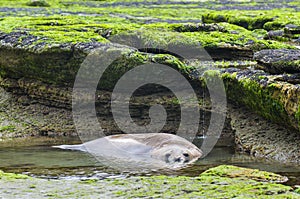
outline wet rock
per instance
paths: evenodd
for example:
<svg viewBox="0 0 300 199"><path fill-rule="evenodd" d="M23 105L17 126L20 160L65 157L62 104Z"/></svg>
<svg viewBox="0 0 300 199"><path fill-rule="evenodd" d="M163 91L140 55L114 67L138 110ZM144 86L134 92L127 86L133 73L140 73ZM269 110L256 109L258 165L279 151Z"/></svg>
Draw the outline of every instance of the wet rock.
<svg viewBox="0 0 300 199"><path fill-rule="evenodd" d="M300 33L300 27L292 24L289 24L280 30L273 30L269 31L267 35L265 35L264 39L274 39L280 41L295 41Z"/></svg>
<svg viewBox="0 0 300 199"><path fill-rule="evenodd" d="M276 183L277 179L284 179L285 177L273 173L227 165L221 165L210 169L196 177L156 175L148 176L140 176L136 175L127 177L97 177L93 176L79 179L75 178L69 179L50 179L34 178L24 175L0 172L0 189L4 198L8 198L12 195L17 198L39 198L43 197L68 198L164 198L230 198L238 197L243 198L299 198L299 191L293 189L292 187Z"/></svg>
<svg viewBox="0 0 300 199"><path fill-rule="evenodd" d="M282 127L282 125L275 124L263 118L258 116L250 110L243 107L234 106L230 106L229 112L229 116L231 119L231 125L235 132L236 142L239 151L242 151L252 155L253 156L259 158L263 158L271 161L287 163L300 164L300 144L296 141L300 139L300 135L297 130L293 130L286 128Z"/></svg>
<svg viewBox="0 0 300 199"><path fill-rule="evenodd" d="M245 168L229 165L223 165L213 168L211 168L202 173L201 175L206 175L217 176L235 178L243 178L252 179L257 181L268 182L285 182L288 180L287 177L272 173L253 169Z"/></svg>
<svg viewBox="0 0 300 199"><path fill-rule="evenodd" d="M300 50L285 49L281 49L273 50L267 49L269 50L265 50L259 51L254 54L254 58L261 66L263 70L272 74L293 73L300 73Z"/></svg>
<svg viewBox="0 0 300 199"><path fill-rule="evenodd" d="M266 39L275 39L283 37L285 35L283 30L275 30L273 31L269 31L265 37L263 38Z"/></svg>
<svg viewBox="0 0 300 199"><path fill-rule="evenodd" d="M203 24L184 24L180 26L175 27L174 30L180 32L199 32L203 31L208 32L213 31L228 32L225 28L217 24L205 24L201 23Z"/></svg>
<svg viewBox="0 0 300 199"><path fill-rule="evenodd" d="M36 7L50 7L50 4L44 0L31 0L31 1L26 4L26 5Z"/></svg>
<svg viewBox="0 0 300 199"><path fill-rule="evenodd" d="M293 35L300 34L300 26L299 26L292 24L287 24L284 29L284 33L289 35Z"/></svg>

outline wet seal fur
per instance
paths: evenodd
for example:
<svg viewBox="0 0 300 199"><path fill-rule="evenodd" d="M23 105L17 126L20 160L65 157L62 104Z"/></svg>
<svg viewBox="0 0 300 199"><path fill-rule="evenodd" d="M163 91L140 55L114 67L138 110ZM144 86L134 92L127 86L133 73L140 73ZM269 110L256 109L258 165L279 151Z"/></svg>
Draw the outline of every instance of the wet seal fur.
<svg viewBox="0 0 300 199"><path fill-rule="evenodd" d="M97 157L118 160L117 162L122 164L127 163L134 163L131 165L135 167L137 166L146 165L155 168L180 168L192 163L199 159L203 153L199 148L190 142L183 138L172 134L160 133L148 133L146 134L121 134L108 136L94 140L78 145L68 145L52 146L56 148L72 150L78 150L88 152Z"/></svg>

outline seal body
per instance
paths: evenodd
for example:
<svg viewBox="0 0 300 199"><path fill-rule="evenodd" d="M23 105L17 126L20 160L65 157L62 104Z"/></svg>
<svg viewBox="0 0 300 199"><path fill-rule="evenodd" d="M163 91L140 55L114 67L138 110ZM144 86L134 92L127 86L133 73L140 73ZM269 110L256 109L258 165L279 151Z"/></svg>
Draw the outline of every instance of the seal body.
<svg viewBox="0 0 300 199"><path fill-rule="evenodd" d="M85 151L90 153L96 157L118 160L118 162L123 162L134 163L135 167L146 164L151 167L162 168L166 167L169 168L178 168L183 167L194 162L202 156L202 151L190 142L183 138L172 134L158 133L149 133L145 134L121 134L108 136L94 140L78 145L67 145L53 146L56 148Z"/></svg>

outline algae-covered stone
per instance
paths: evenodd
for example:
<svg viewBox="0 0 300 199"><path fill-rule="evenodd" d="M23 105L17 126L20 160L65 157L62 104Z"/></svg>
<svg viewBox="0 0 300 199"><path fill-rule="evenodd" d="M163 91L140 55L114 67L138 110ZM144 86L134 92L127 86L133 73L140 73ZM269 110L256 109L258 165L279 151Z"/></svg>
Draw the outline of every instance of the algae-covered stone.
<svg viewBox="0 0 300 199"><path fill-rule="evenodd" d="M257 52L254 54L254 58L258 63L262 65L262 69L272 74L292 73L299 73L300 71L300 50L284 49L280 49L276 50L264 50Z"/></svg>
<svg viewBox="0 0 300 199"><path fill-rule="evenodd" d="M3 180L19 179L26 179L30 178L29 176L21 174L7 173L4 172L0 170L0 181Z"/></svg>
<svg viewBox="0 0 300 199"><path fill-rule="evenodd" d="M244 168L230 165L222 165L217 167L208 170L202 173L201 176L206 176L204 175L212 176L216 176L234 178L241 178L252 179L257 181L272 182L286 182L289 178L276 174L270 172L262 171L255 169Z"/></svg>
<svg viewBox="0 0 300 199"><path fill-rule="evenodd" d="M47 1L43 0L32 0L30 1L25 5L37 7L49 7L50 5Z"/></svg>
<svg viewBox="0 0 300 199"><path fill-rule="evenodd" d="M114 198L255 198L300 198L298 191L293 191L292 187L274 183L268 180L285 178L272 173L255 170L223 165L215 168L210 169L197 177L177 176L170 176L160 175L147 177L141 176L135 176L124 178L101 179L103 180L94 179L82 181L74 179L74 180L65 179L55 180L39 179L35 178L15 179L11 181L5 179L0 179L0 189L3 197L7 197L13 195L18 198L27 197L39 197L43 196L55 198L65 197L72 198L107 198L105 197ZM246 173L245 175L233 177L235 173ZM258 181L255 179L268 179L265 181ZM250 174L251 177L246 177Z"/></svg>
<svg viewBox="0 0 300 199"><path fill-rule="evenodd" d="M284 125L289 128L293 127L295 129L299 130L300 123L299 116L299 104L300 96L299 85L281 81L282 76L273 76L263 72L264 71L246 70L235 70L231 73L229 68L229 70L221 75L225 84L227 95L231 102L244 105L264 117L276 123Z"/></svg>
<svg viewBox="0 0 300 199"><path fill-rule="evenodd" d="M237 25L238 25L247 29L253 30L255 29L259 29L263 28L264 24L268 22L273 21L273 19L272 17L263 15L264 16L258 16L252 17L235 14L224 14L220 12L211 12L213 13L205 14L202 17L202 21L208 23L227 22Z"/></svg>

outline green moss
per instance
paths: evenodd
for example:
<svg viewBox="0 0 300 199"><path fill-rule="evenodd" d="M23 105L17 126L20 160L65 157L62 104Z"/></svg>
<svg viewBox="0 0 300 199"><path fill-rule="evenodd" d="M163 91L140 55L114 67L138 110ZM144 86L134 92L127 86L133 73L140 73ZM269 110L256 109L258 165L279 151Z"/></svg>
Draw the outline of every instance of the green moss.
<svg viewBox="0 0 300 199"><path fill-rule="evenodd" d="M192 48L195 52L202 48L225 48L237 46L238 47L246 47L254 50L258 50L267 48L271 49L276 48L293 48L292 46L277 41L265 40L261 39L261 35L257 36L250 31L235 25L231 25L227 23L223 23L219 25L223 27L227 30L223 32L217 31L203 31L181 32L177 32L173 30L175 25L169 26L165 26L165 30L164 28L152 25L150 26L144 26L146 27L132 32L130 31L119 32L113 39L112 42L119 42L126 45L135 46L137 42L141 42L138 44L141 46L145 46L154 48L167 49L171 50L175 48ZM233 30L237 33L232 34Z"/></svg>
<svg viewBox="0 0 300 199"><path fill-rule="evenodd" d="M29 6L40 7L48 7L51 5L44 0L31 0L27 3L25 4Z"/></svg>
<svg viewBox="0 0 300 199"><path fill-rule="evenodd" d="M275 84L271 84L266 86L260 85L257 81L250 78L249 77L236 79L236 78L228 74L223 74L222 77L224 81L227 94L228 97L231 101L245 105L251 109L255 111L264 117L273 121L281 124L285 124L290 123L288 115L284 107L282 100L278 94L280 90L280 85ZM243 96L239 95L243 92Z"/></svg>
<svg viewBox="0 0 300 199"><path fill-rule="evenodd" d="M273 181L279 182L283 182L287 180L287 178L280 175L264 171L260 171L256 169L252 169L244 168L239 167L230 165L223 165L216 167L208 170L202 173L201 176L218 176L222 177L239 178L243 178L252 179L258 181L270 181L275 182Z"/></svg>
<svg viewBox="0 0 300 199"><path fill-rule="evenodd" d="M284 178L278 175L266 172L232 166L223 165L215 168L210 169L199 176L194 178L182 176L171 177L169 176L155 176L149 177L133 178L134 183L129 184L126 180L120 180L114 181L114 185L117 186L128 187L124 190L118 190L113 193L118 196L136 198L148 197L150 196L154 198L192 198L199 197L222 198L232 198L236 197L245 198L255 197L260 198L273 198L296 197L296 195L289 193L290 187L278 184L267 182L258 182L257 180L270 181Z"/></svg>
<svg viewBox="0 0 300 199"><path fill-rule="evenodd" d="M9 132L14 132L15 128L15 126L9 125L7 126L0 126L0 132L8 131Z"/></svg>
<svg viewBox="0 0 300 199"><path fill-rule="evenodd" d="M5 180L21 179L26 179L30 178L29 176L20 174L8 173L6 173L0 170L0 180L6 179Z"/></svg>
<svg viewBox="0 0 300 199"><path fill-rule="evenodd" d="M5 17L0 21L1 31L5 32L20 31L27 31L31 34L44 38L42 42L59 43L72 42L70 43L95 41L102 42L108 42L106 39L113 35L135 30L143 27L148 30L153 30L153 32L144 31L143 35L145 44L166 46L178 43L184 44L189 46L194 44L200 42L203 47L208 46L219 46L223 44L238 45L246 45L249 41L253 41L261 48L279 48L288 47L288 45L271 41L265 41L262 39L258 39L248 31L244 30L237 34L230 34L233 29L240 31L242 27L253 29L263 28L261 24L274 23L280 20L288 23L292 23L296 24L298 18L290 14L286 18L288 11L282 10L276 10L275 14L270 11L247 11L239 12L228 11L226 15L220 11L214 11L202 9L191 9L193 10L181 9L175 10L167 6L161 9L152 9L145 7L138 8L132 7L114 7L98 8L88 7L85 3L79 4L69 4L66 6L67 1L59 1L53 0L48 2L53 9L58 7L62 9L62 12L83 12L97 14L100 16L84 16L72 15L64 16L58 15L27 17ZM226 22L237 25L234 28L222 23L218 26L190 24L170 24L163 22L156 22L149 25L141 18L172 20L200 19L203 14L203 19L213 19L214 22ZM19 7L13 2L2 2L2 6L9 5ZM196 32L198 34L177 34L173 32ZM121 15L129 16L130 20L127 19ZM53 10L44 11L48 14ZM96 2L100 4L108 2ZM247 27L243 25L245 20ZM81 2L76 0L74 2ZM24 4L28 3L24 1ZM17 5L23 5L22 3Z"/></svg>
<svg viewBox="0 0 300 199"><path fill-rule="evenodd" d="M199 197L210 198L259 198L263 199L268 198L296 198L300 196L296 191L292 191L291 187L270 182L281 178L279 175L255 170L223 165L218 167L210 169L196 177L178 176L170 176L160 175L147 177L143 176L136 176L125 178L119 178L87 181L53 180L48 180L38 179L27 177L18 179L18 181L28 185L28 186L33 197L36 193L40 195L41 187L44 188L43 191L48 197L69 197L76 198L85 196L90 197L96 196L102 198L103 196L129 198L195 198ZM11 183L2 178L0 180L6 183ZM0 175L8 175L0 171ZM77 190L79 186L84 189ZM65 183L66 186L60 186ZM13 179L15 179L15 173Z"/></svg>
<svg viewBox="0 0 300 199"><path fill-rule="evenodd" d="M281 74L286 72L289 73L299 73L300 71L300 60L295 60L291 61L282 61L274 62L270 64L276 71L277 72Z"/></svg>
<svg viewBox="0 0 300 199"><path fill-rule="evenodd" d="M81 183L86 184L95 184L100 180L96 179L89 179L87 180L82 180Z"/></svg>
<svg viewBox="0 0 300 199"><path fill-rule="evenodd" d="M220 78L220 72L217 70L208 70L204 72L203 77L206 84L209 84L209 82L212 83L215 79L216 78Z"/></svg>
<svg viewBox="0 0 300 199"><path fill-rule="evenodd" d="M283 9L274 9L269 11L265 10L259 11L255 10L251 11L242 11L230 10L225 13L222 11L211 11L213 12L203 14L202 19L204 22L211 23L226 22L240 26L250 30L258 29L275 30L280 29L289 23L295 24L299 24L299 20L296 18L299 18L299 12L292 12L291 10Z"/></svg>
<svg viewBox="0 0 300 199"><path fill-rule="evenodd" d="M128 71L133 68L139 65L141 65L147 63L148 58L147 56L137 52L131 52L133 51L128 52L121 49L111 49L110 53L118 52L120 55L120 57L113 61L113 62L106 70L103 74L100 81L99 88L107 90L110 90L114 88L114 86L120 78L121 77Z"/></svg>
<svg viewBox="0 0 300 199"><path fill-rule="evenodd" d="M120 50L120 57L114 61L112 63L106 70L100 80L99 88L107 90L113 89L118 80L128 71L133 68L140 65L147 64L156 63L166 65L171 67L179 71L183 74L188 74L191 68L187 66L177 58L174 56L166 54L150 54L132 51L127 51L121 52ZM111 52L115 51L112 48ZM115 49L118 51L121 49ZM154 75L156 74L151 74Z"/></svg>

